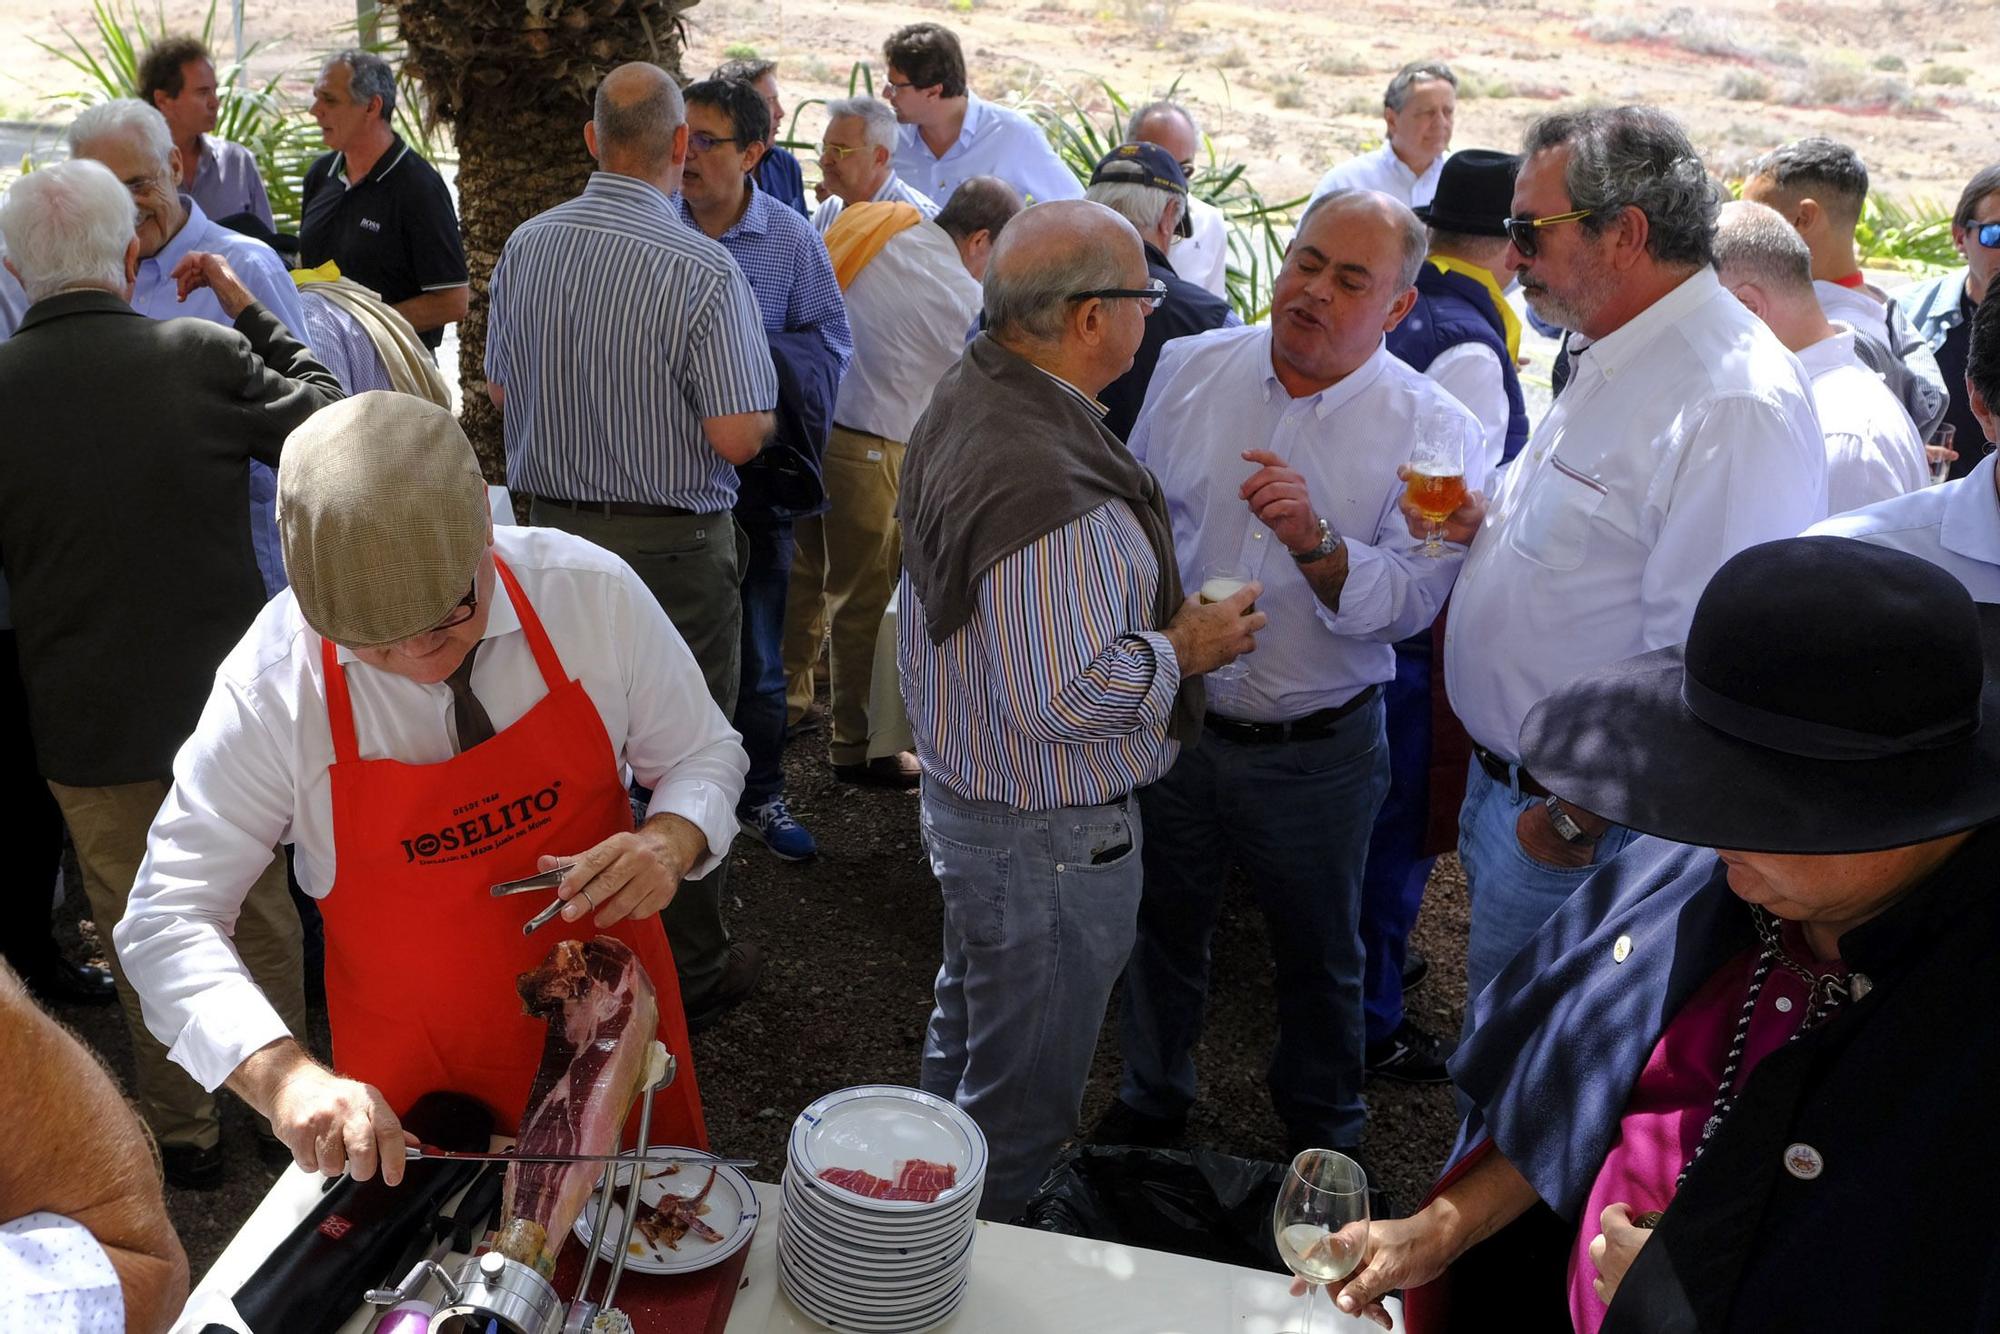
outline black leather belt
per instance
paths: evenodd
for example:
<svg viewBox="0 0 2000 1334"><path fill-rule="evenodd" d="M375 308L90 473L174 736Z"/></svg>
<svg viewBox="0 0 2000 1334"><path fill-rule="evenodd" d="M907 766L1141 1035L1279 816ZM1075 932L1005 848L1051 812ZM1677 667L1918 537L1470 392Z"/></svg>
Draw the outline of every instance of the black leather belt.
<svg viewBox="0 0 2000 1334"><path fill-rule="evenodd" d="M1211 712L1205 715L1204 726L1219 736L1242 744L1270 744L1318 739L1329 735L1340 721L1367 705L1380 694L1380 685L1370 685L1344 703L1286 722L1255 722L1228 718Z"/></svg>
<svg viewBox="0 0 2000 1334"><path fill-rule="evenodd" d="M597 514L606 517L699 517L699 512L681 507L622 502L586 502L534 495L531 499L545 505L566 509L573 512Z"/></svg>
<svg viewBox="0 0 2000 1334"><path fill-rule="evenodd" d="M1488 749L1473 742L1472 751L1481 768L1496 782L1504 786L1511 785L1518 776L1520 791L1537 798L1546 798L1552 794L1523 768L1512 764Z"/></svg>

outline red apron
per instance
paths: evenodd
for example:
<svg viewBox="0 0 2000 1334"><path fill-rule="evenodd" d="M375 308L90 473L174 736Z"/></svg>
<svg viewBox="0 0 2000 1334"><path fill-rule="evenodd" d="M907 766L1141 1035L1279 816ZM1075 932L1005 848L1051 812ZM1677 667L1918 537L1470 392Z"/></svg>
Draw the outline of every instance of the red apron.
<svg viewBox="0 0 2000 1334"><path fill-rule="evenodd" d="M434 765L360 759L349 691L333 645L323 641L322 654L335 763L329 769L337 879L320 906L325 921L327 998L336 1062L341 1073L375 1085L400 1116L425 1092L447 1088L475 1096L492 1108L500 1133L513 1134L522 1118L546 1037L546 1023L526 1014L515 987L517 975L541 964L558 941L599 935L588 915L571 924L558 917L528 937L521 926L551 901L540 893L493 899L490 885L535 873L539 854L572 855L633 827L629 800L607 732L582 683L570 678L511 570L496 555L495 564L547 686L547 695L517 721L473 749ZM678 1078L655 1098L654 1141L706 1148L707 1142L673 959L660 918L650 914L608 929L634 950L658 992L659 1037L678 1060Z"/></svg>

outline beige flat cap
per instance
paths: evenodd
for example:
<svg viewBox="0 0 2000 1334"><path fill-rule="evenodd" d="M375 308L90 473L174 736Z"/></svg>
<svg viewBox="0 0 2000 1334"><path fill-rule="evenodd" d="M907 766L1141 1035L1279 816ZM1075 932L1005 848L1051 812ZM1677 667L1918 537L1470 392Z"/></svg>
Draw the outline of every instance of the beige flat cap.
<svg viewBox="0 0 2000 1334"><path fill-rule="evenodd" d="M347 647L381 646L421 633L443 620L465 596L487 542L489 519L486 485L471 445L451 412L411 395L377 391L350 397L319 410L287 437L278 476L278 520L286 569L305 620L324 637Z"/></svg>

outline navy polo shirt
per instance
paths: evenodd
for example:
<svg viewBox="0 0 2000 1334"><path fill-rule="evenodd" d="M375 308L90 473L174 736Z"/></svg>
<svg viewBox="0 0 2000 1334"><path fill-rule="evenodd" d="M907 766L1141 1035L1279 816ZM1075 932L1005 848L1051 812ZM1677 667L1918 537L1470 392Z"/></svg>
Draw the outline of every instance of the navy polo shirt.
<svg viewBox="0 0 2000 1334"><path fill-rule="evenodd" d="M457 216L447 186L433 166L395 135L388 150L359 183L348 182L343 154L331 151L315 160L305 175L300 233L301 259L307 268L335 260L343 275L376 291L392 305L428 292L466 285L468 277ZM435 349L441 341L442 329L420 334L426 345Z"/></svg>

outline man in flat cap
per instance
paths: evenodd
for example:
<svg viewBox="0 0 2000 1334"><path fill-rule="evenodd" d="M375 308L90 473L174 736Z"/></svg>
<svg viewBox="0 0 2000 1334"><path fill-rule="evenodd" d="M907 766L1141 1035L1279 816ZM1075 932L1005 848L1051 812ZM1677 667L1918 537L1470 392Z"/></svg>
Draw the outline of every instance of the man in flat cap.
<svg viewBox="0 0 2000 1334"><path fill-rule="evenodd" d="M279 520L292 587L271 602L218 670L202 721L180 752L116 944L154 1031L205 1088L227 1084L266 1117L304 1168L399 1180L405 1155L398 1119L423 1092L449 1088L480 1098L509 1132L523 1114L545 1037L542 1023L523 1015L514 982L561 941L610 934L631 947L659 994L659 1036L680 1061L681 1076L666 1092L661 1133L674 1143L706 1143L673 964L658 914L683 878L707 875L727 851L747 762L685 642L629 565L594 544L553 529L493 528L477 460L450 412L412 396L371 392L324 410L288 439L279 478ZM335 1071L319 1065L288 1035L234 955L227 931L257 858L280 837L296 844L298 877L326 918L327 986ZM530 935L522 927L550 902L539 894L492 897L489 886L565 866L560 917ZM634 830L622 768L653 792L646 820Z"/></svg>

